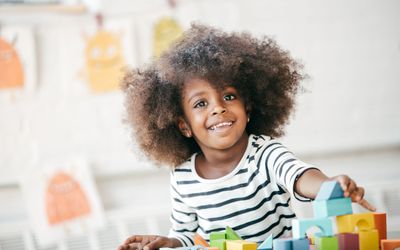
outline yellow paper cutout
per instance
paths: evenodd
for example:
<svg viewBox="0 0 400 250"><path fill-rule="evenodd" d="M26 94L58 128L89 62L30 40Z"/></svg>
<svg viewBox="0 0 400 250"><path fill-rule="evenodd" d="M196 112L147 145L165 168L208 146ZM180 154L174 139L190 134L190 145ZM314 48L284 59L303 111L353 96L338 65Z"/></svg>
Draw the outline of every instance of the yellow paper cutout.
<svg viewBox="0 0 400 250"><path fill-rule="evenodd" d="M92 90L96 92L101 92L119 89L119 83L123 75L123 70L125 63L122 52L121 41L120 37L110 32L101 30L88 40L85 53L86 59L86 66L89 85Z"/></svg>
<svg viewBox="0 0 400 250"><path fill-rule="evenodd" d="M168 47L182 35L183 30L177 22L173 19L169 17L165 17L160 20L156 23L154 27L153 40L153 52L155 57L159 57L164 50L168 49Z"/></svg>
<svg viewBox="0 0 400 250"><path fill-rule="evenodd" d="M58 224L63 222L69 220L81 217L89 214L91 211L89 203L85 194L79 183L69 175L61 171L59 171L50 179L46 194L46 212L48 221L50 225Z"/></svg>
<svg viewBox="0 0 400 250"><path fill-rule="evenodd" d="M23 68L21 62L17 53L15 49L11 44L0 38L0 89L13 88L22 87L24 83L24 77Z"/></svg>

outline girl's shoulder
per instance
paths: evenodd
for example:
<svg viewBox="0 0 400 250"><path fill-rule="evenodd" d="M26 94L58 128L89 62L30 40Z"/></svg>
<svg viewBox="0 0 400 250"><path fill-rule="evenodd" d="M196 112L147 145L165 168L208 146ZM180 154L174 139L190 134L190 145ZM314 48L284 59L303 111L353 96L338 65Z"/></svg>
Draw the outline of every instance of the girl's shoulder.
<svg viewBox="0 0 400 250"><path fill-rule="evenodd" d="M177 173L192 173L195 159L195 157L197 154L198 153L194 153L191 157L189 157L186 161L179 165L173 168L171 172L173 174L171 175L175 175Z"/></svg>
<svg viewBox="0 0 400 250"><path fill-rule="evenodd" d="M275 149L276 148L282 148L286 149L286 147L279 141L269 136L265 135L257 135L251 134L249 137L249 145L251 148L249 151L251 156L252 155L256 157L259 157L265 154L265 153Z"/></svg>

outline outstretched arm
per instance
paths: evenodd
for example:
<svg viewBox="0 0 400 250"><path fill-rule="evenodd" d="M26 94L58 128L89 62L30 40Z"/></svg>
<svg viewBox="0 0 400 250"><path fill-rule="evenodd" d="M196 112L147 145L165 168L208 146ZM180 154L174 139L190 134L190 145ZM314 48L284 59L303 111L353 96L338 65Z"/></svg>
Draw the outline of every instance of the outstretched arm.
<svg viewBox="0 0 400 250"><path fill-rule="evenodd" d="M359 204L363 207L371 211L375 211L377 209L368 202L368 201L364 199L364 188L357 186L356 182L346 175L340 175L333 177L328 177L323 173L319 170L315 169L310 169L305 172L295 183L295 190L299 195L313 199L315 198L323 182L330 180L334 180L338 181L342 188L344 192L344 197L350 197L353 202L357 202Z"/></svg>

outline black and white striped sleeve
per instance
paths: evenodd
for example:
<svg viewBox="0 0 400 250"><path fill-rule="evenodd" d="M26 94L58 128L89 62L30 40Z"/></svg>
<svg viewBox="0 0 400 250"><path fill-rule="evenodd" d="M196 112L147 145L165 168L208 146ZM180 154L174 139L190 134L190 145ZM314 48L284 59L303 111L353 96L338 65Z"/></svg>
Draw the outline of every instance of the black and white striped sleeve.
<svg viewBox="0 0 400 250"><path fill-rule="evenodd" d="M171 215L170 219L172 224L168 237L172 237L176 238L181 242L183 246L193 246L194 244L193 238L196 231L198 227L197 215L195 211L191 208L185 204L177 188L177 185L172 172L171 175L170 188L172 209L171 210Z"/></svg>
<svg viewBox="0 0 400 250"><path fill-rule="evenodd" d="M310 201L310 199L305 197L301 196L295 192L295 184L298 178L306 171L310 169L316 169L315 167L298 159L297 157L284 146L280 142L272 141L273 146L270 151L271 156L269 162L268 161L269 166L270 174L274 176L277 183L286 190L299 201Z"/></svg>

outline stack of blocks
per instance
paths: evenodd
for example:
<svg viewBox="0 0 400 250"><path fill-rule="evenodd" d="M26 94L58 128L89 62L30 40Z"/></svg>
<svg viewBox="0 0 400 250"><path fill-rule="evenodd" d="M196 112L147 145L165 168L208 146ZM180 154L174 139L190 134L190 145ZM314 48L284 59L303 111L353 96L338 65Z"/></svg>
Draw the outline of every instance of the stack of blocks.
<svg viewBox="0 0 400 250"><path fill-rule="evenodd" d="M199 235L195 235L194 240L195 246L178 248L178 250L276 250L380 250L394 250L400 247L400 239L392 240L386 240L386 213L365 213L353 214L351 202L351 199L344 197L343 191L338 182L333 181L323 183L317 196L313 203L314 218L308 219L293 219L292 224L293 238L273 239L271 234L263 243L257 246L257 243L243 240L233 229L227 226L225 231L219 232L212 232L210 235L210 244ZM317 227L320 231L312 237L307 238L307 230L313 227ZM337 234L334 234L332 219L336 219ZM161 248L161 250L169 250L169 248Z"/></svg>
<svg viewBox="0 0 400 250"><path fill-rule="evenodd" d="M334 181L328 181L323 184L313 204L314 218L308 219L295 219L292 221L293 239L280 239L274 240L273 246L274 250L303 250L307 249L330 250L378 250L380 246L380 242L385 242L386 238L386 213L365 213L353 214L350 198L345 198L343 191L338 182ZM322 232L315 234L314 238L306 238L306 231L312 227L317 227ZM335 216L336 220L337 233L333 234L333 225L332 220ZM382 249L389 250L391 248L386 248L382 246Z"/></svg>

